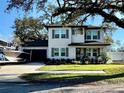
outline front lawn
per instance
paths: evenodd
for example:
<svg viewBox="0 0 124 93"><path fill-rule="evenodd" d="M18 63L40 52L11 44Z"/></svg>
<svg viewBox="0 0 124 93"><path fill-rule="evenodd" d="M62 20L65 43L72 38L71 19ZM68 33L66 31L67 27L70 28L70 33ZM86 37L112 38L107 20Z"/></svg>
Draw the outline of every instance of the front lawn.
<svg viewBox="0 0 124 93"><path fill-rule="evenodd" d="M102 70L114 68L123 68L124 66L124 65L117 64L119 65L115 64L96 64L94 65L48 65L40 68L39 70L48 71L53 70L51 71L56 70L60 70L58 71L65 70L91 70L93 71L96 70L94 71L98 70Z"/></svg>
<svg viewBox="0 0 124 93"><path fill-rule="evenodd" d="M110 83L110 82L113 83L117 83L124 82L124 65L109 64L106 64L102 65L53 65L41 67L40 70L103 70L107 73L105 74L47 74L41 73L29 74L25 74L20 77L23 79L25 79L32 82L33 81L37 82L48 81L48 82L53 81L59 82L62 81L62 82L64 81L73 82L88 83L100 81Z"/></svg>

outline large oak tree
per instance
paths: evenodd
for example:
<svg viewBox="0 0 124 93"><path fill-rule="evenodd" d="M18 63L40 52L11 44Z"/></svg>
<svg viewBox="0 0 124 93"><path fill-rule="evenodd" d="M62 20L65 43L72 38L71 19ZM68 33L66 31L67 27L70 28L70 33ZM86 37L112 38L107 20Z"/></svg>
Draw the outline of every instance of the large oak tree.
<svg viewBox="0 0 124 93"><path fill-rule="evenodd" d="M17 19L16 18L15 23L13 27L15 31L14 32L15 38L18 38L21 43L25 43L24 42L38 39L42 39L46 38L46 34L43 30L43 25L40 20L41 19L31 18L33 17L26 18L26 17L22 19Z"/></svg>
<svg viewBox="0 0 124 93"><path fill-rule="evenodd" d="M53 16L66 15L65 17L66 22L68 22L76 20L79 18L81 19L79 21L85 22L89 16L94 16L99 15L103 17L104 18L104 22L112 22L116 24L118 26L122 28L124 28L124 21L123 17L124 11L124 0L52 0L57 2L54 4L59 4L55 6L57 6L57 7L54 11ZM34 6L35 4L39 10L43 10L42 9L45 5L47 1L50 1L48 0L9 0L8 3L7 11L8 10L9 10L13 8L15 8L20 9L20 8L25 11L31 10ZM119 18L117 14L116 16L116 13L120 13L122 16L122 18ZM84 17L81 17L82 16Z"/></svg>

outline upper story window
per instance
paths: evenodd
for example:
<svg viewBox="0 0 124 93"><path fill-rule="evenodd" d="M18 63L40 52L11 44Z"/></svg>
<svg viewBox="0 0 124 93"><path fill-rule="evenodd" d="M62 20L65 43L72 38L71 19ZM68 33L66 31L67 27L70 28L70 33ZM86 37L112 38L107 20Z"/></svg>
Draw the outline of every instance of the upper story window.
<svg viewBox="0 0 124 93"><path fill-rule="evenodd" d="M63 29L55 29L57 30L52 30L52 38L69 38L69 30L65 29L67 30Z"/></svg>
<svg viewBox="0 0 124 93"><path fill-rule="evenodd" d="M98 31L92 31L93 35L93 39L98 39Z"/></svg>
<svg viewBox="0 0 124 93"><path fill-rule="evenodd" d="M66 31L64 30L65 31L61 31L61 38L66 38Z"/></svg>
<svg viewBox="0 0 124 93"><path fill-rule="evenodd" d="M88 31L86 34L86 39L91 39L91 31Z"/></svg>
<svg viewBox="0 0 124 93"><path fill-rule="evenodd" d="M95 30L93 31L86 31L86 39L92 40L96 39L100 39L100 31Z"/></svg>
<svg viewBox="0 0 124 93"><path fill-rule="evenodd" d="M59 31L55 30L54 31L54 38L59 38Z"/></svg>

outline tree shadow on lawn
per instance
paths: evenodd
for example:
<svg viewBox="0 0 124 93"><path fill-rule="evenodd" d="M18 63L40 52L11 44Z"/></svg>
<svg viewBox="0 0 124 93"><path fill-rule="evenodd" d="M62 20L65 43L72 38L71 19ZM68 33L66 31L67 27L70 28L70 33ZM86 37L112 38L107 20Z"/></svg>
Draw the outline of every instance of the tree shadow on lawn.
<svg viewBox="0 0 124 93"><path fill-rule="evenodd" d="M47 79L41 80L33 80L33 77L31 81L29 80L31 83L38 84L38 86L42 86L39 88L36 88L31 91L39 91L50 90L50 92L52 88L53 89L64 87L73 86L80 84L89 84L95 82L100 81L104 80L103 81L107 79L113 79L120 78L124 77L124 73L119 73L121 74L107 75L98 75L100 76L96 75L87 75L83 76L85 75L79 76L70 77L58 78ZM36 73L32 75L36 76L34 75L40 75L38 74L43 75L43 72L42 74L40 73ZM24 77L20 77L23 78L24 80ZM45 87L41 87L43 86L45 86ZM95 84L97 84L96 82Z"/></svg>
<svg viewBox="0 0 124 93"><path fill-rule="evenodd" d="M37 80L33 79L31 80L26 79L29 81L33 83L50 83L48 84L55 83L60 83L64 84L64 86L68 85L67 86L71 85L82 84L90 83L100 81L108 79L113 79L120 78L124 77L124 73L119 73L121 74L107 75L83 75L79 76L67 77L63 77L53 78L47 79ZM35 76L39 75L43 75L43 72L42 74L40 73L36 73L32 75L37 75ZM25 79L23 78L26 78L22 76L21 78Z"/></svg>

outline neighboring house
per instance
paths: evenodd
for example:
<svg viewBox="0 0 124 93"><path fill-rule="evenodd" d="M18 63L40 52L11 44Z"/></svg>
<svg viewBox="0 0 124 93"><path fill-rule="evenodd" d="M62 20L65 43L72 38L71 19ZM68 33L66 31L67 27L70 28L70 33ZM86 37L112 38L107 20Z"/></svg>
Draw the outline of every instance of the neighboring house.
<svg viewBox="0 0 124 93"><path fill-rule="evenodd" d="M2 50L7 46L7 42L6 42L2 40L0 40L0 53L4 51Z"/></svg>
<svg viewBox="0 0 124 93"><path fill-rule="evenodd" d="M2 40L0 40L0 61L3 61L4 60L4 56L3 53L4 49L7 45L7 42L6 42Z"/></svg>
<svg viewBox="0 0 124 93"><path fill-rule="evenodd" d="M46 58L55 59L73 59L80 60L82 56L87 56L91 58L94 58L99 55L104 51L106 50L107 46L111 45L106 43L105 44L104 37L104 33L106 30L106 28L104 27L86 26L80 26L68 25L64 26L60 25L48 25L50 26L46 26L46 27L48 31L48 41L46 40L35 41L29 44L27 42L28 46L25 45L21 48L26 51L28 50L31 54L31 50L36 51L35 53L36 55L37 51L40 57L40 53L41 54L41 59L43 55L46 55ZM46 53L41 53L44 49L45 52L46 50ZM48 42L48 44L45 43ZM41 52L39 52L40 49ZM35 44L37 45L34 45Z"/></svg>

